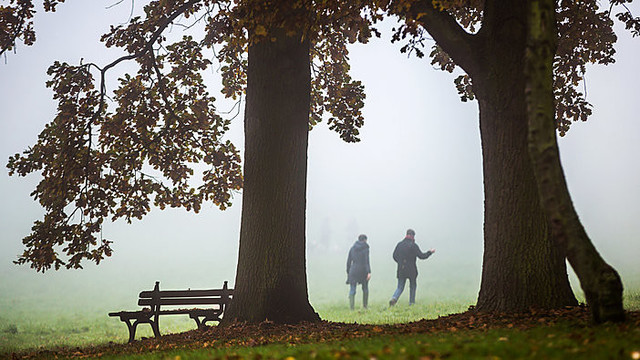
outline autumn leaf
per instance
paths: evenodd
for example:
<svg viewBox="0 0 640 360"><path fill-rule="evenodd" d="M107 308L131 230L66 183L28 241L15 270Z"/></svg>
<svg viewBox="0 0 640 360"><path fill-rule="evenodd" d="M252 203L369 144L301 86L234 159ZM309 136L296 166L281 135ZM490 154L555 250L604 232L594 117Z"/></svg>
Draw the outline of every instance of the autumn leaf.
<svg viewBox="0 0 640 360"><path fill-rule="evenodd" d="M265 36L267 35L267 31L265 27L262 25L257 25L254 31L254 35L255 34L259 36Z"/></svg>

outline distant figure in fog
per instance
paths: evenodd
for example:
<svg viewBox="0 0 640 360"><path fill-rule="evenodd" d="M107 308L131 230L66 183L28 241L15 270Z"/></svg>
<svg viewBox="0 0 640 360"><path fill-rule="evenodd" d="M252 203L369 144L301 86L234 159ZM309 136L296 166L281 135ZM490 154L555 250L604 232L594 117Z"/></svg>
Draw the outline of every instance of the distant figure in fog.
<svg viewBox="0 0 640 360"><path fill-rule="evenodd" d="M415 299L417 284L417 277L418 273L416 263L416 258L426 259L436 251L433 248L423 253L415 242L415 231L408 228L405 238L398 243L393 253L393 258L397 263L397 278L398 280L397 287L389 302L389 306L394 306L404 289L407 278L410 284L409 303L411 305L415 304Z"/></svg>
<svg viewBox="0 0 640 360"><path fill-rule="evenodd" d="M363 300L363 308L367 308L368 304L368 297L369 293L368 286L368 282L371 276L371 272L369 258L369 246L367 243L367 235L361 234L358 239L351 248L348 255L346 270L348 275L346 283L350 285L349 297L350 309L354 310L355 297L357 284L362 284Z"/></svg>

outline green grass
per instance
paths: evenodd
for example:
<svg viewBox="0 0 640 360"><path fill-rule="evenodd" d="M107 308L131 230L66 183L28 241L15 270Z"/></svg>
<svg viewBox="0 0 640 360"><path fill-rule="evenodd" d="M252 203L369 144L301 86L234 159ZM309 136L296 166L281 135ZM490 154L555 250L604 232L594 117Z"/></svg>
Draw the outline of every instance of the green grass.
<svg viewBox="0 0 640 360"><path fill-rule="evenodd" d="M394 324L415 321L425 318L430 319L436 318L439 316L467 311L469 305L468 301L458 300L445 301L447 302L438 301L421 303L411 306L401 303L396 306L390 308L387 302L375 302L369 305L368 309L364 309L360 306L356 305L355 310L351 311L346 303L328 303L317 305L315 308L323 320L348 323L377 324Z"/></svg>
<svg viewBox="0 0 640 360"><path fill-rule="evenodd" d="M385 335L369 338L306 344L276 344L254 347L236 347L220 349L211 348L193 349L181 349L140 354L102 356L101 359L241 359L381 359L505 359L531 358L552 359L574 358L585 359L636 359L640 350L640 328L629 330L617 325L607 325L584 328L579 328L567 322L551 326L542 326L524 330L515 329L474 330L452 331L429 334Z"/></svg>
<svg viewBox="0 0 640 360"><path fill-rule="evenodd" d="M110 283L99 282L89 283L83 275L77 281L61 282L47 276L39 276L29 273L8 274L0 274L0 354L4 353L29 349L45 349L57 346L83 346L107 343L111 341L119 343L127 342L128 336L126 325L117 319L107 316L108 312L127 309L136 310L136 294L145 287L136 283L129 286L120 287ZM187 317L174 316L161 319L162 330L167 333L195 329L195 323ZM140 325L137 336L153 336L149 326Z"/></svg>
<svg viewBox="0 0 640 360"><path fill-rule="evenodd" d="M565 357L572 354L584 358L630 358L631 351L640 351L640 336L638 329L625 333L614 327L601 327L577 329L561 324L553 328L543 327L522 331L511 329L484 331L464 331L436 334L416 334L303 345L272 345L246 349L236 348L222 350L204 349L197 351L184 350L146 355L142 358L163 359L209 359L235 354L247 358L344 358L462 358L473 357L486 358L494 356L501 358L526 357L536 352L536 357ZM106 276L96 280L96 273L78 273L77 279L60 281L53 275L35 276L29 271L0 275L0 355L18 351L99 345L111 342L126 343L128 336L126 325L115 318L107 317L109 311L136 309L136 296L139 291L154 286L147 278L128 278L126 282ZM335 272L315 269L312 262L309 270L310 298L315 309L323 319L336 322L376 324L402 323L441 316L464 311L474 302L477 295L477 279L460 274L451 274L446 279L439 276L430 276L429 272L437 274L439 265L435 263L419 276L417 304L409 307L406 292L395 307L389 308L387 302L394 286L393 271L378 271L372 279L369 310L360 307L360 288L357 294L356 311L348 310L347 290L341 264L337 264ZM164 334L181 332L196 328L195 323L186 316L169 316L162 319L161 330ZM624 304L627 310L640 310L640 286L632 287L626 285ZM136 338L153 336L149 326L142 324ZM176 279L173 284L184 284L184 279Z"/></svg>
<svg viewBox="0 0 640 360"><path fill-rule="evenodd" d="M489 356L501 358L527 357L535 352L540 357L562 357L573 354L585 358L631 358L631 352L640 350L640 328L625 332L612 325L578 330L565 323L551 327L542 326L524 331L513 329L462 331L431 334L414 334L391 337L387 336L319 344L285 345L272 345L250 348L180 350L127 357L131 359L200 359L223 358L228 355L236 354L241 358L316 358L320 359L347 358L433 358L446 357L455 358L476 357L485 358ZM106 316L106 311L96 310L79 311L82 307L68 304L74 311L63 312L59 309L52 313L44 309L23 307L19 302L8 303L0 294L4 310L0 316L0 354L31 349L48 349L60 346L71 347L103 344L109 342L124 343L127 339L126 326L116 319ZM371 304L369 309L348 310L346 303L324 303L314 306L323 319L333 321L367 323L401 323L464 311L468 305L465 301L454 301L421 303L411 306L401 303L390 309L385 303L379 301ZM185 316L164 317L161 327L164 334L195 329L195 324ZM628 292L624 302L628 308L638 308L640 304L640 292ZM152 333L147 325L141 325L138 336L152 337Z"/></svg>
<svg viewBox="0 0 640 360"><path fill-rule="evenodd" d="M101 344L111 341L121 343L127 342L128 337L126 326L121 322L113 318L109 318L105 312L82 312L73 314L57 313L47 313L40 311L26 313L15 308L4 308L10 312L0 315L0 352L10 352L28 349L45 349L63 345L72 347ZM166 319L162 319L162 328L164 332L180 332L195 328L193 321L186 317L173 317ZM138 337L143 336L149 337L153 336L149 326L141 325L137 333Z"/></svg>
<svg viewBox="0 0 640 360"><path fill-rule="evenodd" d="M57 346L79 346L100 344L109 342L124 343L128 338L126 325L118 320L107 316L108 309L83 310L82 304L72 305L66 313L61 308L53 311L37 308L23 308L18 302L11 305L3 305L4 312L0 316L0 353L39 348L51 348ZM417 304L411 307L403 304L390 308L384 302L371 303L369 309L356 308L353 312L345 304L339 303L330 304L326 303L314 307L323 319L331 321L379 324L388 323L400 323L419 320L423 318L435 318L440 315L464 311L469 306L465 303L433 303ZM166 316L161 319L161 332L166 333L176 333L196 328L195 323L186 316ZM153 336L149 326L145 324L138 326L136 338Z"/></svg>
<svg viewBox="0 0 640 360"><path fill-rule="evenodd" d="M39 275L26 268L12 268L8 271L0 274L0 353L58 346L83 346L101 344L110 342L125 343L128 338L127 326L116 318L111 318L106 315L112 311L137 309L137 294L143 289L151 289L156 279L134 274L120 273L99 268L90 268L77 272L53 272ZM356 311L348 310L347 287L344 283L343 257L323 257L321 261L309 260L309 292L312 305L322 318L331 321L378 324L383 323L400 323L465 311L475 300L477 285L460 274L450 282L438 277L429 277L426 270L419 277L417 304L411 307L406 305L408 300L406 292L396 307L388 309L387 302L395 286L395 269L390 265L385 268L379 265L370 284L370 305L367 311L360 310L360 288L357 294L358 302ZM197 328L194 321L185 316L166 316L161 319L160 329L163 334L181 332ZM161 278L161 287L193 286L193 280ZM151 337L152 333L148 324L139 325L136 338ZM214 279L204 283L222 284L223 279ZM430 268L435 272L437 263ZM126 281L122 281L123 276L127 276Z"/></svg>

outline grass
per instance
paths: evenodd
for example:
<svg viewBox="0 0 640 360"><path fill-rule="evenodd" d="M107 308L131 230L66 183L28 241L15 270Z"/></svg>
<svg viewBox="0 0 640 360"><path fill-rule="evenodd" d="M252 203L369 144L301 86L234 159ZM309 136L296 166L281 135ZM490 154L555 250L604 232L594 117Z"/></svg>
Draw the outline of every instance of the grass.
<svg viewBox="0 0 640 360"><path fill-rule="evenodd" d="M586 359L636 359L640 354L640 329L636 328L631 330L612 324L579 329L572 323L560 323L556 325L536 327L524 330L513 328L486 330L468 330L423 334L395 335L382 335L377 337L318 343L296 344L276 344L254 347L182 349L134 354L101 356L101 359L170 359L174 360L191 359L381 359L506 359L532 358L553 359L573 358Z"/></svg>
<svg viewBox="0 0 640 360"><path fill-rule="evenodd" d="M41 348L45 349L63 345L73 347L109 343L125 343L128 338L127 326L117 319L108 317L107 313L112 311L137 309L136 298L140 290L151 289L155 280L139 273L131 276L126 272L105 272L103 268L94 269L90 268L77 272L37 274L31 270L22 268L13 268L7 272L0 272L0 353ZM475 301L478 286L460 275L453 282L458 286L453 288L441 278L429 278L425 273L419 277L417 305L412 307L406 306L408 294L404 294L398 306L388 310L387 302L395 284L395 271L393 267L385 268L377 267L377 271L370 284L370 305L368 311L349 311L347 297L348 287L344 283L344 266L342 257L326 257L320 262L309 261L309 291L312 304L322 318L330 321L368 323L372 324L409 322L464 311ZM161 333L176 333L196 328L194 321L185 316L170 316L161 318ZM197 286L181 277L172 278L161 276L161 287ZM149 326L144 324L137 330L136 338L153 336ZM225 278L200 282L221 285ZM359 288L357 295L359 302L361 293ZM128 278L126 282L121 281L124 275ZM328 265L327 258L335 262Z"/></svg>
<svg viewBox="0 0 640 360"><path fill-rule="evenodd" d="M119 343L126 342L128 338L126 325L115 318L111 318L106 314L111 311L137 308L135 303L137 292L146 287L138 284L126 286L119 291L111 290L120 288L116 284L90 283L84 278L66 283L45 277L36 277L31 274L24 276L20 274L2 274L0 278L0 353L19 351L29 349L44 349L60 346L82 346L113 342ZM187 317L176 317L162 319L162 329L166 332L179 332L195 328L194 322ZM139 327L138 335L148 337L152 336L151 328L144 325Z"/></svg>
<svg viewBox="0 0 640 360"><path fill-rule="evenodd" d="M106 315L108 310L82 310L82 306L70 306L77 311L64 312L60 309L50 312L43 309L24 309L19 303L9 307L5 304L3 313L0 317L0 353L31 349L45 349L63 345L71 347L100 344L109 342L124 343L128 338L126 326L116 318L111 318ZM447 314L464 311L469 306L461 303L449 303L417 304L413 306L400 305L392 308L381 302L371 303L368 310L358 309L352 311L340 303L318 305L314 307L324 320L352 323L352 322L376 324L409 322L425 318L434 318L441 314ZM175 333L195 329L195 323L186 316L168 316L162 318L161 329L162 333ZM144 324L139 326L136 338L153 336L149 326Z"/></svg>
<svg viewBox="0 0 640 360"><path fill-rule="evenodd" d="M324 320L349 323L376 324L394 324L415 321L425 318L430 319L437 318L438 316L462 312L467 310L469 306L468 302L460 300L453 300L449 302L438 301L431 303L417 303L416 305L410 306L403 304L390 308L386 302L375 302L371 304L367 310L357 306L354 311L349 310L347 303L329 303L321 304L315 307L316 310Z"/></svg>
<svg viewBox="0 0 640 360"><path fill-rule="evenodd" d="M270 358L278 359L305 358L325 359L348 358L384 359L388 358L425 359L450 358L563 358L576 355L580 358L605 359L610 358L633 359L640 350L640 329L635 328L625 331L614 325L606 325L589 328L576 328L573 324L561 323L550 327L542 326L525 330L513 329L480 330L394 336L383 335L379 337L322 343L290 345L278 344L255 347L214 349L210 348L191 350L187 349L117 357L126 359L206 359L247 358L251 359ZM103 344L108 342L123 343L127 340L126 326L115 319L109 318L104 311L93 310L50 313L44 309L26 309L18 301L7 307L6 299L0 294L5 311L0 316L0 354L31 349L50 349L60 346L71 347ZM350 310L342 303L323 303L315 306L322 318L333 321L368 323L399 323L464 311L468 305L463 301L454 301L419 303L411 307L401 303L391 309L384 303L379 301L371 304L369 309ZM194 323L186 317L176 316L163 318L162 329L165 333L180 332L195 328ZM624 303L630 308L638 308L640 304L640 292L628 292ZM153 336L149 328L143 325L138 332L142 336ZM108 359L116 357L102 357Z"/></svg>
<svg viewBox="0 0 640 360"><path fill-rule="evenodd" d="M0 316L0 353L31 349L45 349L63 345L72 347L98 344L110 342L126 342L128 337L126 328L124 324L112 318L107 317L105 312L82 312L78 314L52 313L37 312L19 317L21 313L14 308L8 308L9 313ZM192 321L185 317L174 317L162 322L163 332L178 332L195 328L187 320ZM149 337L153 334L148 326L139 326L138 335Z"/></svg>
<svg viewBox="0 0 640 360"><path fill-rule="evenodd" d="M572 357L600 359L614 358L625 359L640 359L640 333L637 327L626 332L613 325L584 328L576 328L569 323L552 326L542 326L526 330L508 329L461 331L427 334L411 334L309 344L288 345L278 344L247 348L176 350L127 357L133 359L165 359L268 358L285 359L289 357L326 359L347 358L365 358L374 359L397 358L433 359L438 358L561 358ZM126 283L115 280L96 279L94 273L81 274L73 281L61 282L46 276L36 278L29 272L25 274L0 274L0 356L13 352L60 347L81 347L110 343L126 343L128 335L126 327L119 319L107 317L108 311L136 309L136 296L140 290L153 287L148 279L128 278ZM387 302L394 286L393 271L378 271L370 284L370 307L365 310L360 307L360 288L358 292L355 312L348 309L347 288L344 284L342 265L336 266L335 274L316 270L312 262L309 274L323 274L316 278L310 275L310 298L314 307L323 319L336 322L376 324L402 323L462 312L475 302L478 289L476 279L454 274L445 279L437 276L429 277L427 270L419 278L417 305L407 306L407 294L403 294L397 306L389 308ZM194 329L196 324L185 316L171 316L162 319L161 328L162 333L176 333ZM625 309L640 311L640 286L626 287L625 294ZM140 325L136 338L153 336L148 325ZM438 264L434 263L430 270L436 273ZM173 283L185 283L181 278Z"/></svg>

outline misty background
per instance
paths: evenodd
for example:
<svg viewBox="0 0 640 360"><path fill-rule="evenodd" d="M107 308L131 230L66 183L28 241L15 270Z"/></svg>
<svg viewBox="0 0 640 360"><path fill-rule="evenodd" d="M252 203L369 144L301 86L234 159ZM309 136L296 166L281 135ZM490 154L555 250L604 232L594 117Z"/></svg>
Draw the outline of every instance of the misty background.
<svg viewBox="0 0 640 360"><path fill-rule="evenodd" d="M424 251L432 247L438 250L434 256L418 264L418 301L444 301L455 298L473 304L480 284L483 243L483 192L482 163L477 103L460 101L452 80L457 76L434 69L427 60L400 54L399 44L390 44L390 31L395 22L391 18L379 26L384 36L365 45L351 45L352 76L365 84L367 96L360 144L346 144L322 122L310 132L308 155L307 224L307 268L311 304L343 301L347 307L346 264L347 251L361 233L367 234L371 248L371 302L386 302L395 288L395 264L390 256L396 243L402 239L407 228L416 230L416 241ZM87 262L83 270L50 271L44 274L12 263L23 250L21 239L29 234L33 221L42 218L43 210L29 195L39 181L39 174L9 177L5 166L10 156L34 144L40 131L55 115L56 106L50 90L45 88L46 70L56 59L77 65L82 60L103 66L122 54L116 49L105 49L98 39L113 24L127 23L130 12L128 1L112 7L113 1L73 1L60 5L54 14L40 12L35 19L37 42L33 47L17 46L17 50L0 58L0 159L3 165L0 175L0 291L16 302L30 302L63 308L70 297L83 297L88 306L111 310L134 309L138 291L151 288L157 279L163 288L219 288L226 279L234 286L240 223L241 193L234 195L233 206L224 212L209 203L197 214L180 209L154 210L141 221L107 223L101 236L113 241L114 254L98 266ZM619 271L626 288L640 288L640 165L637 158L640 153L640 73L636 64L640 53L640 42L617 25L616 64L589 67L584 88L594 111L588 122L574 124L566 137L560 138L561 157L574 204L587 231L603 257ZM211 93L219 97L218 110L231 111L234 104L223 99L214 66L208 73ZM241 148L243 102L228 137ZM118 75L135 68L125 64L108 73L112 91ZM174 27L171 33L181 37L183 29ZM581 297L577 281L572 274L573 286ZM640 7L635 3L634 14L640 13Z"/></svg>

